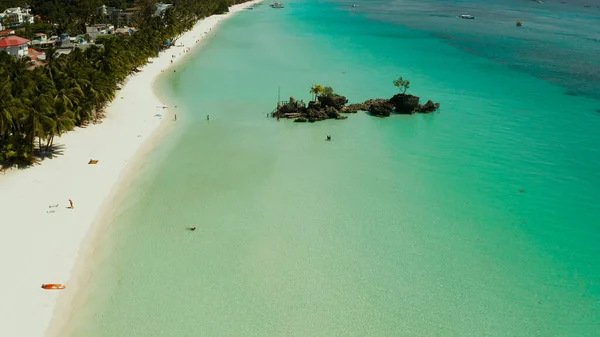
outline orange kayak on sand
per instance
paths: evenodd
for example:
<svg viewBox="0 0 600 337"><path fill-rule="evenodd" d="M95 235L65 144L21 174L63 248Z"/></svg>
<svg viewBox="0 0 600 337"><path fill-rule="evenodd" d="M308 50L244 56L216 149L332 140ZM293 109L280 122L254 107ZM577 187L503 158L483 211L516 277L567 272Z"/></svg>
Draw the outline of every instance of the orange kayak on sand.
<svg viewBox="0 0 600 337"><path fill-rule="evenodd" d="M66 288L66 286L61 284L42 284L42 288L44 289L51 290L61 290Z"/></svg>

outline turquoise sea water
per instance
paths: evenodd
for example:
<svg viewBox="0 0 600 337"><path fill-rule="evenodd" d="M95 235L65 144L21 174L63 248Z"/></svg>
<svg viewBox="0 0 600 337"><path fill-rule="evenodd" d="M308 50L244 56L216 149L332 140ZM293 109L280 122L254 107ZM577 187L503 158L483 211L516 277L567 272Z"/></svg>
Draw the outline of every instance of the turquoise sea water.
<svg viewBox="0 0 600 337"><path fill-rule="evenodd" d="M81 299L85 301L64 335L98 336L599 336L600 324L600 118L594 74L600 73L593 53L599 42L575 43L587 33L570 18L592 23L599 17L595 9L534 8L529 2L505 1L484 10L480 2L354 1L360 6L353 10L344 2L294 0L278 11L264 5L226 21L200 51L161 84L182 111L174 134L149 157L129 189L91 262L96 267ZM411 80L411 93L442 103L440 111L431 115L395 116L383 120L358 113L345 120L303 124L265 118L274 107L279 85L283 97L311 98L307 91L314 82L329 85L355 102L394 94L392 80L401 75ZM509 38L516 29L512 15L503 29L499 24L507 7L526 22L546 22L544 28L526 27L527 41ZM475 21L454 19L457 3L478 17ZM552 37L552 24L562 34L572 26L575 37L561 41ZM479 13L492 17L489 30ZM186 226L197 226L197 232L187 232ZM333 142L323 141L326 134L332 134ZM562 61L550 56L566 54Z"/></svg>

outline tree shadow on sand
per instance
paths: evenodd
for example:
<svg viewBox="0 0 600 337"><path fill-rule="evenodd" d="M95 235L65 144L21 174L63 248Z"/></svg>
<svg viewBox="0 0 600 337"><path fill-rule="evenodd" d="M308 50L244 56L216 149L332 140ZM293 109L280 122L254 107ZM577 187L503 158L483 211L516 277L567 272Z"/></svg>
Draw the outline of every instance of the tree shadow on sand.
<svg viewBox="0 0 600 337"><path fill-rule="evenodd" d="M34 152L34 155L36 159L34 164L38 164L42 161L46 159L52 159L58 156L63 156L65 147L62 143L58 145L54 145L48 150L45 149L41 151L39 150Z"/></svg>
<svg viewBox="0 0 600 337"><path fill-rule="evenodd" d="M43 151L38 150L34 151L34 156L30 158L32 160L17 160L19 161L8 160L0 161L0 173L5 174L7 169L16 168L20 170L28 168L37 165L41 165L44 160L49 159L53 159L64 154L65 146L61 144L57 145L53 145L50 149L46 151L45 146Z"/></svg>

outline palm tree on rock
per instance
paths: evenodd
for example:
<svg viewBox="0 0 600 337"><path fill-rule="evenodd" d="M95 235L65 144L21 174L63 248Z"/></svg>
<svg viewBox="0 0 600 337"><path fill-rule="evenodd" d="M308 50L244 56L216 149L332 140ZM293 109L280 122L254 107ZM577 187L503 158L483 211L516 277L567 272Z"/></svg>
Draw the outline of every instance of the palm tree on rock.
<svg viewBox="0 0 600 337"><path fill-rule="evenodd" d="M310 89L310 93L314 95L314 101L317 101L319 95L320 95L323 93L324 89L321 85L317 84L316 84Z"/></svg>

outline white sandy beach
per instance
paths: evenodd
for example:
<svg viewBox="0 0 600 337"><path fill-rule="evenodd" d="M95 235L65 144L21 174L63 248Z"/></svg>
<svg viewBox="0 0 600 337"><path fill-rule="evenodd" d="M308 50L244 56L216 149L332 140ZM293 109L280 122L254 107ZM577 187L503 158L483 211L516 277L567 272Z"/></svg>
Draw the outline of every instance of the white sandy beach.
<svg viewBox="0 0 600 337"><path fill-rule="evenodd" d="M0 265L2 269L0 282L0 336L13 337L43 336L47 334L60 297L71 298L78 287L70 287L69 282L77 271L74 267L79 257L87 248L82 245L90 241L88 236L102 210L109 206L116 190L130 174L124 174L167 130L175 130L178 123L173 121L174 108L162 109L163 104L153 91L153 83L162 72L175 65L186 55L184 51L193 46L223 19L260 1L258 0L231 7L228 14L211 16L197 23L195 27L175 42L178 47L173 47L162 53L138 73L130 77L106 112L106 117L101 124L77 129L54 141L63 153L52 159L43 160L42 164L22 170L9 170L0 176ZM68 285L64 291L40 289L43 283L59 283ZM99 159L98 165L87 165L90 159ZM73 200L75 209L68 209L69 198Z"/></svg>

